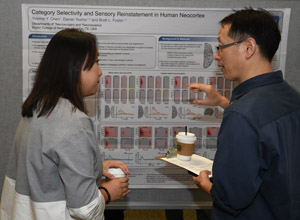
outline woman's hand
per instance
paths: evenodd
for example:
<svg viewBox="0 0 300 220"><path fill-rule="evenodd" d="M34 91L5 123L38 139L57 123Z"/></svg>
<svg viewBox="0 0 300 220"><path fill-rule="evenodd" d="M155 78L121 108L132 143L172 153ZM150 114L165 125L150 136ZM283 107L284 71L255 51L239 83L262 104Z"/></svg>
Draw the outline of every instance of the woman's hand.
<svg viewBox="0 0 300 220"><path fill-rule="evenodd" d="M121 178L116 178L111 180L105 179L107 180L102 181L101 186L106 188L108 191L110 195L110 201L114 201L124 197L130 193L130 190L128 189L129 183L129 178L127 177L123 177ZM102 191L104 189L100 189L100 191L104 197L107 202L107 197L106 192Z"/></svg>
<svg viewBox="0 0 300 220"><path fill-rule="evenodd" d="M219 106L223 108L224 110L229 104L229 100L225 97L221 95L215 90L213 86L205 84L199 83L192 83L188 85L189 89L195 93L201 92L205 92L206 94L206 95L205 99L197 99L193 100L193 103L196 104L210 106Z"/></svg>
<svg viewBox="0 0 300 220"><path fill-rule="evenodd" d="M122 170L127 176L130 173L128 168L126 164L120 161L116 161L108 160L109 161L104 161L103 164L103 176L107 177L107 178L112 180L113 178L114 180L115 176L109 173L108 170L110 168L118 168L122 169Z"/></svg>

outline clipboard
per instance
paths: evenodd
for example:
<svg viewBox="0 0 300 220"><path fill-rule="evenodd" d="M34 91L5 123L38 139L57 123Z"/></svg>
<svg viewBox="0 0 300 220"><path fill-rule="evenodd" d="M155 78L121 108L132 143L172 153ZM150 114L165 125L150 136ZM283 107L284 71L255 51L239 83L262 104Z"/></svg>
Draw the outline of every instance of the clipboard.
<svg viewBox="0 0 300 220"><path fill-rule="evenodd" d="M191 175L195 174L195 176L199 175L200 171L203 170L208 170L212 172L213 160L208 159L204 157L194 154L193 153L191 160L189 161L183 161L178 159L177 157L167 158L164 156L159 156L155 158L157 159L173 165L186 169ZM208 176L213 176L211 175L210 175Z"/></svg>

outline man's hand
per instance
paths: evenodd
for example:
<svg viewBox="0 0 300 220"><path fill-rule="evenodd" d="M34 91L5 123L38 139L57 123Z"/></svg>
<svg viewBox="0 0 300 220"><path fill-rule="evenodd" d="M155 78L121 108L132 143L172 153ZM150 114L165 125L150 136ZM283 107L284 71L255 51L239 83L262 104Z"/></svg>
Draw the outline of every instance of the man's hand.
<svg viewBox="0 0 300 220"><path fill-rule="evenodd" d="M224 110L229 104L229 100L225 97L221 95L210 85L199 83L192 83L187 86L191 89L190 90L196 93L201 92L205 92L206 94L206 95L205 99L201 100L202 99L197 99L193 100L193 103L196 104L210 106L219 106L223 108Z"/></svg>
<svg viewBox="0 0 300 220"><path fill-rule="evenodd" d="M211 188L212 188L212 184L209 178L209 174L211 174L211 172L207 170L202 170L198 176L196 177L192 177L195 184L205 192L209 194L210 194Z"/></svg>

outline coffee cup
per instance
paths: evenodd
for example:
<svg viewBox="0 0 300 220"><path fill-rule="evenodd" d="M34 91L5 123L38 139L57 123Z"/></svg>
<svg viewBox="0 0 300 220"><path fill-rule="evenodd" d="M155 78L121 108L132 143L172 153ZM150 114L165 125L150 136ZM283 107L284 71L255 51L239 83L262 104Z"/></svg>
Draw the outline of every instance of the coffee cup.
<svg viewBox="0 0 300 220"><path fill-rule="evenodd" d="M176 135L177 149L177 158L184 161L188 161L191 160L191 157L194 151L194 145L196 141L197 138L196 138L195 134L187 132L180 132Z"/></svg>
<svg viewBox="0 0 300 220"><path fill-rule="evenodd" d="M121 170L123 169L117 168L110 168L109 167L108 172L114 175L116 179L117 178L126 177L126 174Z"/></svg>

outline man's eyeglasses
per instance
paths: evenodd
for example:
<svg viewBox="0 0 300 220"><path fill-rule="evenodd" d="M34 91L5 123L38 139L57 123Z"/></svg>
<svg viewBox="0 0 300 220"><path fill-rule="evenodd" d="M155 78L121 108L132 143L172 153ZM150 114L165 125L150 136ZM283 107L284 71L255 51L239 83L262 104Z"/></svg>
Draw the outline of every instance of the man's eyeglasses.
<svg viewBox="0 0 300 220"><path fill-rule="evenodd" d="M236 45L241 43L245 40L242 40L234 42L228 44L222 45L220 45L216 46L217 52L218 52L223 49L229 47L233 45Z"/></svg>

